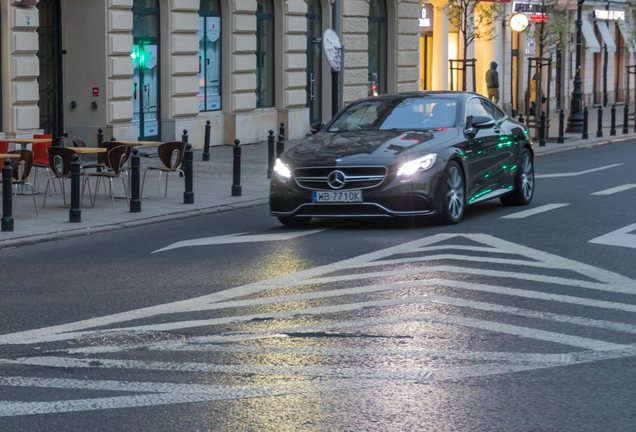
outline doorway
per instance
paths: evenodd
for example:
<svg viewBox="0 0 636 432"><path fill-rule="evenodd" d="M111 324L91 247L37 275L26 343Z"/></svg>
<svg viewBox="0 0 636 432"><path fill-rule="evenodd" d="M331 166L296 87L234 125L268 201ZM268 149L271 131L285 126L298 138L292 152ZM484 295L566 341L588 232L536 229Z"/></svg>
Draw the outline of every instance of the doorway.
<svg viewBox="0 0 636 432"><path fill-rule="evenodd" d="M37 5L39 16L39 26L37 30L39 42L38 54L40 71L38 79L39 89L39 95L40 129L56 138L62 135L64 129L63 116L63 93L62 89L63 75L61 20L61 5L60 0L40 0Z"/></svg>
<svg viewBox="0 0 636 432"><path fill-rule="evenodd" d="M310 124L321 122L322 116L322 18L320 0L309 0L308 4L307 23L307 106L310 110Z"/></svg>
<svg viewBox="0 0 636 432"><path fill-rule="evenodd" d="M133 123L138 123L138 136L140 141L160 141L160 69L159 7L158 0L135 0L132 10L133 14L133 51L131 55L134 67L133 82Z"/></svg>

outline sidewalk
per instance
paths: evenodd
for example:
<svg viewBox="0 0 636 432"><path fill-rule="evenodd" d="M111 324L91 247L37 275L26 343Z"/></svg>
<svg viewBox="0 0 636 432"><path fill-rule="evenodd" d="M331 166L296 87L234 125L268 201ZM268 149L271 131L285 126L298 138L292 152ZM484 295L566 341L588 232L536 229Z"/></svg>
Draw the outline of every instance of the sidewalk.
<svg viewBox="0 0 636 432"><path fill-rule="evenodd" d="M242 188L242 197L231 197L233 152L231 146L212 147L210 151L210 162L202 162L202 150L195 151L193 168L194 176L194 204L183 204L184 181L177 175L171 173L168 190L168 197L164 198L163 182L159 201L157 197L158 173L149 171L147 175L141 213L130 213L125 199L116 199L114 211L110 199L105 196L102 188L93 208L88 207L90 199L85 196L81 223L69 223L69 208L63 208L62 196L57 182L58 192L47 198L46 207L42 208L43 194L36 195L40 216L36 217L32 198L28 195L18 195L14 215L14 232L0 232L0 249L28 244L125 228L264 204L268 203L269 183L267 176L267 143L242 146L241 182ZM589 140L582 140L580 134L565 134L565 144L557 144L558 114L552 122L550 138L545 147L539 147L539 142L534 140L534 148L537 156L568 150L636 138L632 121L629 135L622 134L622 114L617 122L617 136L609 136L609 119L602 138L596 138L596 126L589 128ZM141 157L141 178L146 167L161 165L157 157ZM114 182L115 196L124 195L121 180ZM46 184L46 171L40 170L40 182L42 191ZM67 203L70 202L70 181L66 181ZM286 142L287 149L299 142Z"/></svg>

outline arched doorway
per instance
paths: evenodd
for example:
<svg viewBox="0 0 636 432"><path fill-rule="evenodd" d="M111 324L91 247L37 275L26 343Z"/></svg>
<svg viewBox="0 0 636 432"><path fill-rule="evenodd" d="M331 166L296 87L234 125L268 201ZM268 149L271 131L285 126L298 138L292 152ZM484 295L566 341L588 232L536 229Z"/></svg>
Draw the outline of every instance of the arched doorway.
<svg viewBox="0 0 636 432"><path fill-rule="evenodd" d="M133 15L133 51L131 55L134 67L133 84L133 122L138 124L138 136L140 140L155 141L160 141L160 55L159 0L134 0L132 11Z"/></svg>
<svg viewBox="0 0 636 432"><path fill-rule="evenodd" d="M39 42L38 54L40 70L38 81L39 85L39 94L40 128L44 130L44 134L50 134L55 138L61 136L64 130L63 113L62 39L61 28L61 5L60 0L40 0L37 5L39 14L39 25L37 30Z"/></svg>
<svg viewBox="0 0 636 432"><path fill-rule="evenodd" d="M387 6L385 0L370 0L370 13L368 19L368 65L369 81L370 85L377 84L377 93L382 94L387 93L387 47L388 43L387 38Z"/></svg>
<svg viewBox="0 0 636 432"><path fill-rule="evenodd" d="M306 15L307 22L307 106L310 110L310 124L320 122L322 118L322 20L322 16L320 0L308 0L308 11Z"/></svg>

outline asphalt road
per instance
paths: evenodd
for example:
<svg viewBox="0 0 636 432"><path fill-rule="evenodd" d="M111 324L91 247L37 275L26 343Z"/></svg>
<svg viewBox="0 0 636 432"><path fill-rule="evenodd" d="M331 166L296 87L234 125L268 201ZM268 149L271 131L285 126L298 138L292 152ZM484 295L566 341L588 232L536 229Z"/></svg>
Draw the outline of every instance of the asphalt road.
<svg viewBox="0 0 636 432"><path fill-rule="evenodd" d="M508 208L495 201L470 206L461 225L447 227L424 221L415 225L391 220L349 221L316 221L303 231L281 227L264 206L0 251L3 272L0 296L0 430L214 431L376 431L632 431L635 423L636 291L636 206L635 141L542 156L536 159L536 196L530 207Z"/></svg>

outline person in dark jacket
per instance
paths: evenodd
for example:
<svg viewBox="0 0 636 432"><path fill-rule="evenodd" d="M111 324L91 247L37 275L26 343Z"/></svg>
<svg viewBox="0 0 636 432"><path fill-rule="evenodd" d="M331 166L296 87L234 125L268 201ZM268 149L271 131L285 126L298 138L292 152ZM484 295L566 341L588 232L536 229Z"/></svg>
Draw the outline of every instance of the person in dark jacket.
<svg viewBox="0 0 636 432"><path fill-rule="evenodd" d="M486 73L486 78L487 94L488 98L492 100L497 104L499 100L499 82L497 69L498 65L497 63L493 61L490 68Z"/></svg>

